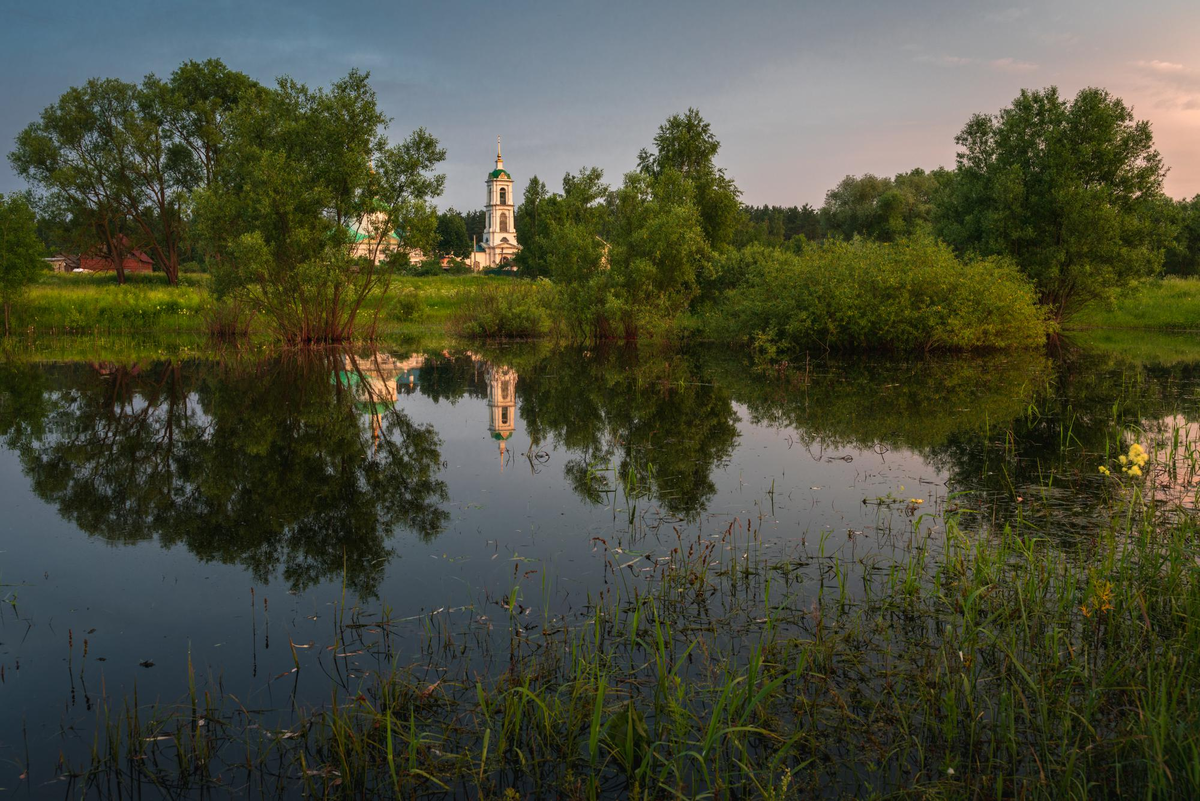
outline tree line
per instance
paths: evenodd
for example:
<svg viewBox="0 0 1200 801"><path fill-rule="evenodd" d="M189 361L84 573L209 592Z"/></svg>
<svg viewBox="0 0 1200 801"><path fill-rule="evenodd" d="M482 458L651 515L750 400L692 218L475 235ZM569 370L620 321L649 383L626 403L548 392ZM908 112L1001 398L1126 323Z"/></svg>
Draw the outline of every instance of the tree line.
<svg viewBox="0 0 1200 801"><path fill-rule="evenodd" d="M745 206L738 185L717 162L721 143L696 109L669 117L618 184L610 186L600 168L586 167L564 176L557 192L533 175L515 215L520 275L553 280L569 324L581 337L633 337L737 290L745 266L776 256L736 258L729 254L762 250L797 255L830 242L936 240L961 260L1000 259L1025 277L1049 317L1060 321L1088 303L1109 298L1140 277L1200 273L1200 198L1174 201L1162 191L1166 170L1148 124L1108 91L1088 87L1070 99L1052 88L1024 91L1004 110L971 117L956 138L958 153L953 168L916 169L890 177L848 176L828 192L822 207ZM146 252L173 285L188 261L213 274L212 288L231 330L241 329L242 310L264 314L280 337L291 342L336 341L373 328L374 313L395 267L414 249L466 258L484 226L484 211L436 210L445 177L435 172L446 153L423 127L393 144L366 73L353 71L327 88L313 89L284 77L267 87L216 60L184 63L165 80L149 74L140 84L101 78L69 90L20 133L9 160L35 190L39 234L55 244L106 254L122 281L122 255L133 248Z"/></svg>
<svg viewBox="0 0 1200 801"><path fill-rule="evenodd" d="M660 235L655 269L643 264L632 270L642 280L653 273L672 284L679 297L702 296L705 286L727 287L718 276L722 250L762 246L798 253L823 242L862 239L888 243L928 236L948 244L960 258L998 257L1012 262L1035 286L1038 299L1052 318L1060 321L1092 301L1108 299L1136 279L1162 274L1200 274L1200 197L1174 201L1162 191L1166 168L1154 145L1150 123L1136 119L1125 102L1100 88L1086 88L1070 99L1052 88L1024 91L998 114L974 114L955 139L959 149L954 167L904 172L891 177L848 176L827 192L822 208L741 205L738 187L714 162L720 143L696 110L669 118L655 138L656 151L643 151L621 189L610 190L597 168L564 177L562 192L550 192L538 177L531 178L516 220L523 249L517 261L528 275L573 279L601 267L600 240L613 271L636 260L631 250ZM632 228L622 216L632 194L661 205L674 202L678 214L652 223L653 230ZM682 252L684 242L699 242L692 270L674 270L666 251Z"/></svg>
<svg viewBox="0 0 1200 801"><path fill-rule="evenodd" d="M43 234L56 247L97 253L111 263L122 284L124 255L135 249L147 253L172 285L178 284L183 260L195 260L213 275L212 288L224 309L261 311L280 337L291 342L337 341L372 323L360 320L360 312L386 291L388 271L376 269L385 256L406 259L411 250L432 248L444 176L434 172L446 153L423 127L394 143L387 138L388 118L380 110L367 73L354 70L327 88L312 89L285 76L267 87L213 59L185 62L165 80L149 74L139 83L97 78L67 91L19 134L9 161L34 190Z"/></svg>

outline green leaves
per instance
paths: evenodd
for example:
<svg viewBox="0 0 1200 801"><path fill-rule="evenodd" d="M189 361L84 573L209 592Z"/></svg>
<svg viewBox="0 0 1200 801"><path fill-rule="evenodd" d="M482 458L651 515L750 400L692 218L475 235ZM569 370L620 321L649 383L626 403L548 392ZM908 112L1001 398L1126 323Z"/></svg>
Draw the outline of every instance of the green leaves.
<svg viewBox="0 0 1200 801"><path fill-rule="evenodd" d="M797 355L809 350L881 350L898 351L967 350L1033 346L1042 343L1047 329L1031 287L1010 264L998 259L957 259L949 248L927 236L889 244L856 239L851 242L832 241L806 249L799 256L757 246L722 257L722 268L745 276L741 285L725 294L728 332L720 332L760 343L776 356Z"/></svg>
<svg viewBox="0 0 1200 801"><path fill-rule="evenodd" d="M0 194L0 300L3 304L5 323L5 335L9 334L11 305L38 276L45 268L42 258L43 246L37 234L36 221L34 213L24 198L14 194L6 196Z"/></svg>
<svg viewBox="0 0 1200 801"><path fill-rule="evenodd" d="M1152 275L1161 267L1164 249L1174 236L1170 215L1163 212L1162 180L1166 173L1147 122L1135 120L1129 107L1103 89L1087 88L1068 102L1052 87L1042 91L1025 91L997 115L975 115L956 138L960 147L956 180L939 199L936 230L961 252L1008 256L1035 282L1040 298L1056 319L1065 318L1090 301L1108 298L1138 278Z"/></svg>

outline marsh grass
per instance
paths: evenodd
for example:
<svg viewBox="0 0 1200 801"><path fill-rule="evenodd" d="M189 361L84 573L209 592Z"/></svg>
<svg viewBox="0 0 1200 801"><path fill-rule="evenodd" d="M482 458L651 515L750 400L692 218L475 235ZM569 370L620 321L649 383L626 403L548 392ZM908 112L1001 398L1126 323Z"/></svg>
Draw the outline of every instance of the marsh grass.
<svg viewBox="0 0 1200 801"><path fill-rule="evenodd" d="M262 319L256 319L248 308L215 301L209 292L207 274L183 274L180 287L170 287L161 275L132 275L125 286L118 285L113 275L46 275L14 311L14 333L44 336L180 335L193 334L224 340L265 339L267 332ZM385 298L369 298L372 304L378 302L380 309L378 325L371 329L372 338L451 334L462 308L481 295L503 295L510 291L519 293L525 283L509 277L470 275L466 276L393 277Z"/></svg>
<svg viewBox="0 0 1200 801"><path fill-rule="evenodd" d="M1144 281L1109 305L1095 304L1086 308L1071 318L1065 326L1069 329L1086 329L1090 328L1193 331L1200 330L1200 278L1169 277Z"/></svg>
<svg viewBox="0 0 1200 801"><path fill-rule="evenodd" d="M881 498L879 540L831 548L828 536L800 536L782 551L761 541L762 520L737 518L716 532L686 533L644 511L634 516L624 542L593 541L605 578L603 591L568 613L557 608L547 566L516 563L509 587L464 598L463 606L406 619L343 598L327 649L292 650L294 672L323 671L331 678L328 703L257 711L221 691L220 680L199 681L189 665L184 699L176 705L141 705L138 698L100 702L90 756L57 766L79 791L114 797L154 788L171 795L237 787L242 794L376 797L569 798L763 798L920 796L1001 798L1194 797L1200 790L1200 557L1195 519L1179 501L1148 490L1167 480L1192 486L1196 443L1166 435L1142 480L1109 477L1111 507L1089 534L1065 545L1021 518L996 523L967 497L945 497L931 513L914 499ZM634 486L620 495L627 506L641 497Z"/></svg>

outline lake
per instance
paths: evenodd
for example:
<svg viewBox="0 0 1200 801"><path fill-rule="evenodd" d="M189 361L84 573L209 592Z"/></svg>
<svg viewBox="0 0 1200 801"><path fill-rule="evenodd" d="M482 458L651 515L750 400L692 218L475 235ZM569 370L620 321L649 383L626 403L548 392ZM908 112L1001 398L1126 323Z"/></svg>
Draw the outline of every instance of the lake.
<svg viewBox="0 0 1200 801"><path fill-rule="evenodd" d="M186 701L190 683L260 713L282 730L295 715L356 694L355 683L389 660L429 687L503 675L547 633L586 625L597 608L652 592L673 560L700 554L722 578L712 638L737 653L752 648L752 636L730 620L759 620L746 599L773 592L801 614L826 592L852 604L870 596L871 576L920 553L943 553L946 511L972 513L964 527L981 535L1019 518L1066 555L1093 534L1114 486L1099 470L1136 441L1195 440L1200 363L1139 360L1067 346L1056 352L971 358L816 360L765 373L723 347L555 349L542 344L458 350L390 348L375 352L213 356L137 363L8 361L0 369L0 788L41 797L89 786L66 775L86 768L103 709ZM1146 491L1182 510L1192 509L1196 487L1190 470L1161 474ZM828 770L815 789L886 788L897 774ZM774 564L774 589L765 575L736 572L743 561ZM1181 465L1195 448L1173 449Z"/></svg>

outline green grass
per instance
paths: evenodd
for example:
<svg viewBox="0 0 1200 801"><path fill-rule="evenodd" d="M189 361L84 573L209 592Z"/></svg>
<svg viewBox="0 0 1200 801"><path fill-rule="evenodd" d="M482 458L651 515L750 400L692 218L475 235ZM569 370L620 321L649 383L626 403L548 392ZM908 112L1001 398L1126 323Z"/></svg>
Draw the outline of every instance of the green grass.
<svg viewBox="0 0 1200 801"><path fill-rule="evenodd" d="M118 286L114 274L88 275L45 275L14 308L14 330L19 333L55 336L69 334L105 335L160 335L205 334L204 308L210 303L207 274L183 274L180 287L170 287L163 275L133 275L126 286ZM379 334L394 336L449 334L455 318L466 302L488 288L503 288L515 285L511 277L473 276L395 277L380 316Z"/></svg>
<svg viewBox="0 0 1200 801"><path fill-rule="evenodd" d="M49 275L31 288L27 296L14 306L14 331L40 334L95 333L132 333L152 331L163 333L198 332L203 330L202 310L207 298L207 275L183 275L180 287L171 287L161 275L133 275L126 286L118 286L114 275L67 275Z"/></svg>
<svg viewBox="0 0 1200 801"><path fill-rule="evenodd" d="M1159 329L1200 331L1200 278L1164 278L1143 282L1110 306L1098 304L1084 310L1070 319L1064 328L1071 329L1103 328L1124 329Z"/></svg>

